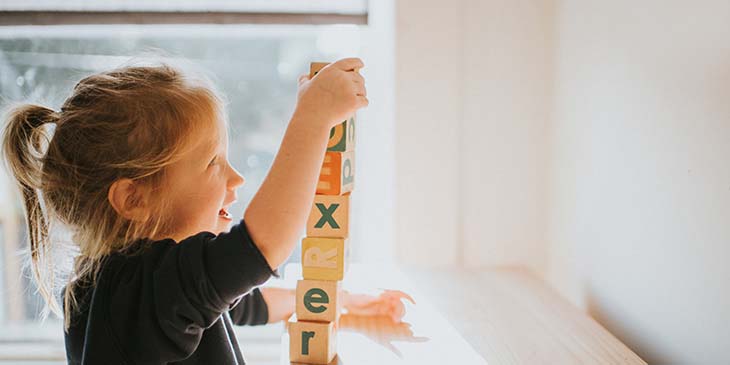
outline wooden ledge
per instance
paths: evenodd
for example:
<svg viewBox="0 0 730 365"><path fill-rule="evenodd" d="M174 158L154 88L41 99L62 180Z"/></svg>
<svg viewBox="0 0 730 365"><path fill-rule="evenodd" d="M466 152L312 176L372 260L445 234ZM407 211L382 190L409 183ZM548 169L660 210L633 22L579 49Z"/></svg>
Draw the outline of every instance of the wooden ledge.
<svg viewBox="0 0 730 365"><path fill-rule="evenodd" d="M406 275L415 286L417 290L435 306L489 364L646 364L642 359L593 319L561 297L558 293L528 271L519 269L490 269L477 271L457 270L405 270Z"/></svg>

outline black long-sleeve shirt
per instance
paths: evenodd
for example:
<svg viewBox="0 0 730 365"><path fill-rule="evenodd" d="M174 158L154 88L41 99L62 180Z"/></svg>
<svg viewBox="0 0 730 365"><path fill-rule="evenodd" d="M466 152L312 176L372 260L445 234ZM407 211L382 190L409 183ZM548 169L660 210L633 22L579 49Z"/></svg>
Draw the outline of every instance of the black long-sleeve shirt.
<svg viewBox="0 0 730 365"><path fill-rule="evenodd" d="M112 254L104 260L95 284L78 286L76 291L80 309L71 316L71 325L65 336L68 364L245 364L231 324L246 325L265 324L268 318L268 308L257 286L262 284L272 275L276 275L251 239L243 221L232 227L230 231L217 236L209 232L203 232L177 242L171 239L156 241L140 240L121 253Z"/></svg>

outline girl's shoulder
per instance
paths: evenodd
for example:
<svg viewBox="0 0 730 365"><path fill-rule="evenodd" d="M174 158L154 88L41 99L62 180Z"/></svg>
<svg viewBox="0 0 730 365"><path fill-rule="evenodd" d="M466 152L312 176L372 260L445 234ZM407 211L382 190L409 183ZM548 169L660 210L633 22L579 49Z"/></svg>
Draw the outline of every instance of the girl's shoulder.
<svg viewBox="0 0 730 365"><path fill-rule="evenodd" d="M125 246L123 249L115 251L107 255L100 263L98 279L102 280L112 290L119 285L127 285L131 282L142 280L146 272L152 270L157 262L172 245L168 240L155 241L147 239L140 239Z"/></svg>
<svg viewBox="0 0 730 365"><path fill-rule="evenodd" d="M175 241L171 239L154 240L143 238L145 239L139 239L126 245L122 249L115 251L108 255L107 261L117 263L129 260L142 259L151 256L160 255L175 245Z"/></svg>

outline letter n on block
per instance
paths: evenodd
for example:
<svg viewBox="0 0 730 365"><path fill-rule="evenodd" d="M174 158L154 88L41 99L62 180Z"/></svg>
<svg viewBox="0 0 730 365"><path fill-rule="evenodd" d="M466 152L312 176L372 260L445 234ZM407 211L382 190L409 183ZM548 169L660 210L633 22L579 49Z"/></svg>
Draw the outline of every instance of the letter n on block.
<svg viewBox="0 0 730 365"><path fill-rule="evenodd" d="M349 208L350 194L345 195L315 195L312 207L307 223L306 235L312 237L327 237L344 238L348 237L349 229Z"/></svg>
<svg viewBox="0 0 730 365"><path fill-rule="evenodd" d="M318 322L296 321L296 316L292 316L288 323L289 341L290 345L289 350L289 357L291 362L311 364L330 364L336 355L336 335L335 322Z"/></svg>
<svg viewBox="0 0 730 365"><path fill-rule="evenodd" d="M353 190L354 184L354 175L355 171L354 160L354 151L347 152L326 152L319 178L316 190L316 194L325 195L342 195Z"/></svg>
<svg viewBox="0 0 730 365"><path fill-rule="evenodd" d="M313 280L322 280L337 281L342 280L344 275L345 259L346 239L342 238L331 238L307 237L302 240L302 273L304 279Z"/></svg>
<svg viewBox="0 0 730 365"><path fill-rule="evenodd" d="M296 315L299 321L305 321L336 322L339 318L341 307L341 281L309 280L304 279L297 282L296 293Z"/></svg>

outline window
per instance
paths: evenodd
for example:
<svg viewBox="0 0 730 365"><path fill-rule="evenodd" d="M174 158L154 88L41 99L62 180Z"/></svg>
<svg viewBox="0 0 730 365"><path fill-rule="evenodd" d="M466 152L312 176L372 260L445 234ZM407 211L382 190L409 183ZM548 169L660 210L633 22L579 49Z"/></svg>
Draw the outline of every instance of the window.
<svg viewBox="0 0 730 365"><path fill-rule="evenodd" d="M296 78L307 71L310 61L331 60L352 55L364 57L367 63L380 67L391 65L392 50L379 41L385 33L377 27L352 24L255 24L241 25L172 24L168 25L90 25L14 26L0 27L0 101L34 101L58 109L77 81L85 75L119 66L133 57L148 54L187 59L209 71L218 87L227 96L230 125L229 157L233 166L245 176L247 183L238 191L239 201L230 209L240 215L262 181L275 155L296 99ZM52 318L42 324L37 322L42 302L32 286L28 269L22 269L21 257L16 254L25 244L24 220L21 206L12 182L2 171L0 178L0 322L11 330L0 333L0 362L16 357L26 359L33 353L37 358L64 360L61 322ZM382 155L390 153L389 138L358 148L358 161L369 174L371 188L353 195L353 224L351 241L360 241L363 248L353 247L353 259L380 259L389 255L390 237L381 235L389 230L378 222L390 222L390 210L376 212L375 201L392 193L387 170L392 169L392 161L380 161ZM358 115L358 121L380 120L372 125L358 124L358 139L390 132L392 116L383 114L384 103ZM385 102L392 87L387 73L367 82L371 101L381 92ZM325 8L295 8L288 13L332 13ZM349 10L337 10L342 13L358 14L358 7L366 9L362 1L351 1ZM286 12L286 8L272 10L261 4L263 10L237 9L240 13L250 12L267 13ZM23 2L9 2L1 10L16 10L25 6ZM254 336L241 329L241 337ZM292 260L298 261L298 251L292 255Z"/></svg>

